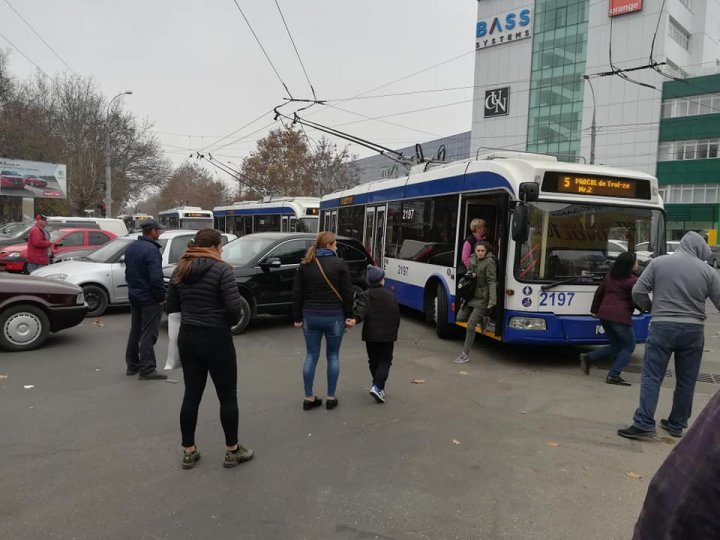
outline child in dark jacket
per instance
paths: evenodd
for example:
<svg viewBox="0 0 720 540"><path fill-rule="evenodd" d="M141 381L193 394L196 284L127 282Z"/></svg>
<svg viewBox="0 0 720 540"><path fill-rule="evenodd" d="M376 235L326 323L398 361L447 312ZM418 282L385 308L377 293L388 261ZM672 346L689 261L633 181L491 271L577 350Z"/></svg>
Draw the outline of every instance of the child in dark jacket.
<svg viewBox="0 0 720 540"><path fill-rule="evenodd" d="M632 314L634 309L632 297L632 288L638 278L632 273L638 268L635 253L625 252L618 256L611 269L599 286L594 296L591 308L591 314L595 317L599 318L609 342L608 346L585 353L580 354L580 362L582 371L588 376L591 364L605 357L614 357L614 362L606 378L606 383L623 386L631 386L621 376L622 371L629 362L635 347L635 338L633 330Z"/></svg>
<svg viewBox="0 0 720 540"><path fill-rule="evenodd" d="M385 385L392 362L394 343L397 339L400 320L399 308L394 295L383 287L385 274L381 268L369 265L367 274L370 287L359 296L355 310L355 318L358 323L364 321L362 332L362 338L365 342L368 355L369 368L372 376L372 386L369 392L377 403L385 403Z"/></svg>

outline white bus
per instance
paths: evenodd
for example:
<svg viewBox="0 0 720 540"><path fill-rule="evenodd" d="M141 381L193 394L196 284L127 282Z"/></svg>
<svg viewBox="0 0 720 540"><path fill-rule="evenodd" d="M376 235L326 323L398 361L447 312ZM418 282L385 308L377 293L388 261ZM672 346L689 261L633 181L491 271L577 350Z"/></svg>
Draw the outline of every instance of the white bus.
<svg viewBox="0 0 720 540"><path fill-rule="evenodd" d="M215 228L222 231L240 236L253 233L273 231L288 232L309 232L314 233L318 231L319 211L320 198L312 197L280 197L276 198L267 198L260 201L249 201L237 202L230 206L220 206L213 209Z"/></svg>
<svg viewBox="0 0 720 540"><path fill-rule="evenodd" d="M439 337L450 337L455 320L457 282L465 269L461 262L462 244L470 234L468 224L473 218L484 218L498 264L498 302L485 335L510 343L561 344L592 344L605 342L601 324L589 314L593 294L619 248L654 255L665 253L665 216L656 178L646 174L617 168L561 162L550 156L516 152L498 151L469 160L439 165L417 164L405 178L378 181L324 196L321 201L322 228L362 241L378 265L385 267L387 287L395 292L399 303L425 313L427 320L435 322ZM649 314L634 316L635 332L639 342L646 340Z"/></svg>
<svg viewBox="0 0 720 540"><path fill-rule="evenodd" d="M117 216L118 219L122 219L124 222L129 233L131 233L135 231L139 231L143 222L149 220L154 219L155 218L151 215L143 213L137 213L133 214L124 214Z"/></svg>
<svg viewBox="0 0 720 540"><path fill-rule="evenodd" d="M160 224L169 229L184 229L197 230L205 228L213 228L213 213L208 210L204 210L199 207L184 206L158 212L158 220Z"/></svg>

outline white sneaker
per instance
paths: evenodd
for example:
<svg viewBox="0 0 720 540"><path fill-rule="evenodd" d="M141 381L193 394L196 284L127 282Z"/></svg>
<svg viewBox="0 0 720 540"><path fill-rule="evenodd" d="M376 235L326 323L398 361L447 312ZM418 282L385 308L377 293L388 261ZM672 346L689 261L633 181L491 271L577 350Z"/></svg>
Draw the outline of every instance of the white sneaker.
<svg viewBox="0 0 720 540"><path fill-rule="evenodd" d="M464 352L462 352L454 361L454 363L459 364L461 364L468 363L470 360L469 356Z"/></svg>
<svg viewBox="0 0 720 540"><path fill-rule="evenodd" d="M383 391L379 389L374 385L373 385L369 392L372 397L374 398L377 403L383 403L385 402L384 395L384 391Z"/></svg>

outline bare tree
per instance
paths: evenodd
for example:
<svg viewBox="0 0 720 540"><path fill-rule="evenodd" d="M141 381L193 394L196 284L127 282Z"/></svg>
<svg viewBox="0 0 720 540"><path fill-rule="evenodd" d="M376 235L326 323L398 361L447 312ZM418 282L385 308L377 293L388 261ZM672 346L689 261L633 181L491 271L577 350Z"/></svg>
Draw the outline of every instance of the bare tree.
<svg viewBox="0 0 720 540"><path fill-rule="evenodd" d="M206 209L212 209L213 207L231 203L232 199L231 190L224 182L214 179L209 172L198 164L186 162L175 170L159 194L157 202L158 210L163 210L183 205L197 206Z"/></svg>

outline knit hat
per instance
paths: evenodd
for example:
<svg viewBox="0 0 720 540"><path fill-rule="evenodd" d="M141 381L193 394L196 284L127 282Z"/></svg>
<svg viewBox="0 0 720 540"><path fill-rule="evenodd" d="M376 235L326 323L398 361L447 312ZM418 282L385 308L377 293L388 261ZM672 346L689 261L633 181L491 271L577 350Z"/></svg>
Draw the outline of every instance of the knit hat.
<svg viewBox="0 0 720 540"><path fill-rule="evenodd" d="M380 268L376 266L369 265L367 271L367 275L369 283L377 283L382 280L385 276L385 272Z"/></svg>

